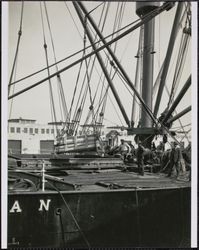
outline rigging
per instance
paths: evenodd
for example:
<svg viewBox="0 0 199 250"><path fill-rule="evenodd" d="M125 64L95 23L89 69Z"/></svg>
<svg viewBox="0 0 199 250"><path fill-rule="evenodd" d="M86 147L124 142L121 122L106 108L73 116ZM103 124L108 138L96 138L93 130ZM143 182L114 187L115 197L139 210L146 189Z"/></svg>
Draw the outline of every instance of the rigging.
<svg viewBox="0 0 199 250"><path fill-rule="evenodd" d="M166 10L169 5L170 7L170 3L166 3L164 4L151 13L143 17L142 20L138 19L122 28L119 32L124 29L132 25L132 24L136 24L134 26L128 29L122 33L112 40L106 43L106 45L103 45L94 51L91 52L84 57L85 58L78 59L69 65L59 70L58 74L59 74L68 69L79 63L86 58L87 58L94 55L97 52L102 50L118 40L127 35L142 25L161 13L162 12ZM45 78L34 84L20 91L14 95L8 97L10 98L7 99L10 99L30 89L35 87L40 84L48 80L48 78ZM82 52L84 50L83 49L79 51L67 57L67 58L68 59L77 54ZM44 68L44 69L30 75L32 76L37 73L43 71L47 69L48 68ZM26 79L30 76L26 77L25 77L19 80L18 81L18 82ZM50 78L51 78L57 75L57 73L55 73L50 76ZM112 34L103 38L106 39L113 35ZM66 59L65 58L61 60L57 63L63 62ZM96 44L102 41L101 39L100 41L96 42ZM51 67L55 65L56 64L52 64ZM92 45L88 47L90 48L93 46ZM10 83L13 84L15 83Z"/></svg>
<svg viewBox="0 0 199 250"><path fill-rule="evenodd" d="M19 79L16 81L9 83L9 86L13 85L27 79L28 78L40 73L46 70L48 68L46 67L40 70L28 75L24 77ZM60 60L56 63L49 65L49 68L55 66L55 65L63 62L81 53L85 49L82 49L78 51ZM109 38L113 35L116 34L132 25L138 22L141 19L138 19L134 21L125 26L119 30L117 30L117 31L113 33L115 34L110 34L105 37L105 39ZM100 43L101 41L102 40L99 40L93 44L96 45ZM92 46L93 45L89 45L89 46L85 48L86 50L91 48ZM109 2L108 4L110 4Z"/></svg>
<svg viewBox="0 0 199 250"><path fill-rule="evenodd" d="M49 83L49 88L50 98L52 117L52 121L56 121L55 122L56 131L58 132L57 123L55 107L55 103L54 102L52 86L51 80L50 78L48 79ZM47 47L47 44L45 34L44 21L42 8L42 4L40 1L40 8L41 16L42 26L43 38L45 54L47 67L48 67L49 63ZM50 76L50 72L49 68L47 69L48 77Z"/></svg>
<svg viewBox="0 0 199 250"><path fill-rule="evenodd" d="M63 88L61 76L58 73L57 77L57 81L59 92L59 97L61 97L61 99L60 110L62 115L62 110L63 108L63 113L65 121L67 119L68 113L65 97ZM56 72L58 72L58 68L56 56L55 49L51 27L48 13L47 8L45 1L44 0L44 5L46 17L49 31L50 35L51 42L53 51L54 60L56 64L55 67L56 65Z"/></svg>
<svg viewBox="0 0 199 250"><path fill-rule="evenodd" d="M19 26L18 37L16 49L14 59L12 68L9 82L8 89L8 96L10 92L10 88L14 72L16 65L17 57L18 55L20 42L22 34L22 29L23 17L24 5L24 1L22 1L21 12L20 24Z"/></svg>

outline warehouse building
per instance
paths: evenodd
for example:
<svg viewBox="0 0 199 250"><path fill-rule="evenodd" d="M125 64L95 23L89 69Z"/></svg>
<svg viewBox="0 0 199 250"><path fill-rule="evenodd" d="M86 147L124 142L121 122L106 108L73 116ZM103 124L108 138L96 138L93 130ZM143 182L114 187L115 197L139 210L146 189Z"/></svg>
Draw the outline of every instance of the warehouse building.
<svg viewBox="0 0 199 250"><path fill-rule="evenodd" d="M63 122L52 123L44 124L37 124L36 120L19 118L17 119L12 119L8 120L8 154L45 154L52 153L54 149L54 144L56 136L56 132L55 125L57 126L59 133L62 128Z"/></svg>

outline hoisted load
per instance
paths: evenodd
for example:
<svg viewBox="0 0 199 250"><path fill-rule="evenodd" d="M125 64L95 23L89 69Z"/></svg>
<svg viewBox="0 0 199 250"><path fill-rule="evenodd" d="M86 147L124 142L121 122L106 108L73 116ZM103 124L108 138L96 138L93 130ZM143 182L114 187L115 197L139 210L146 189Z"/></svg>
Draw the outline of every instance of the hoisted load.
<svg viewBox="0 0 199 250"><path fill-rule="evenodd" d="M97 148L99 140L98 136L95 134L90 135L84 134L85 135L73 136L66 136L68 135L62 136L57 138L57 142L55 146L55 153L59 154L62 153L78 152L97 151Z"/></svg>

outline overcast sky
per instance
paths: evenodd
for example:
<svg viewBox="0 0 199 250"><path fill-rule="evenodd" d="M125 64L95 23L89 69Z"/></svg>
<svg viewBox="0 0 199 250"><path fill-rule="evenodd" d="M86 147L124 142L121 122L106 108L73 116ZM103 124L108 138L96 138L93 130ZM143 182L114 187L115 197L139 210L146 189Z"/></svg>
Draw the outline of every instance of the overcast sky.
<svg viewBox="0 0 199 250"><path fill-rule="evenodd" d="M42 27L40 8L40 4L37 0L33 2L25 2L22 29L22 34L17 65L16 76L16 80L40 69L46 67L45 52L44 54ZM79 21L71 2L66 2L74 19L73 21L64 2L57 2L46 2L52 33L57 60L62 59L71 54L83 48L83 42L82 38L84 34L83 28ZM41 85L22 94L13 99L13 103L9 101L8 112L12 103L12 110L10 118L16 118L21 117L26 118L35 119L40 123L46 123L51 121L49 90L48 81ZM155 80L165 56L176 7L172 9L164 12L155 18L156 22L155 31L156 36L155 40L154 71L154 80ZM119 60L122 58L121 62L134 84L135 78L136 58L134 57L137 53L139 33L136 29L133 33L122 39L118 42L116 53ZM16 47L20 20L22 2L9 2L9 75L11 70ZM61 76L68 108L70 107L77 76L80 67L79 64L64 72ZM123 119L112 94L109 89L109 97L107 103L104 121L106 125L126 125ZM132 94L124 86L120 79L116 76L113 81L128 115L130 119L132 104ZM103 33L104 37L112 33L117 7L121 7L118 2L111 2ZM123 5L124 9L124 13L121 26L123 27L138 18L135 13L135 2L128 2ZM175 48L172 59L167 79L167 85L170 90L171 87L183 26L181 28L175 44ZM189 46L186 60L179 86L179 90L184 84L191 72L191 46ZM47 76L47 72L45 71L36 76L17 84L14 90L15 93L21 89L30 85ZM91 81L91 89L93 96L95 92L101 72L99 65L96 64ZM49 60L50 65L54 62L51 43L48 29L44 14L45 34L48 46ZM186 93L177 110L179 112L191 104L191 89ZM57 114L58 120L61 120L56 87L57 83L56 78L52 79L53 89L55 96ZM103 3L95 10L91 14L97 24L103 7ZM160 109L160 114L164 109L168 102L168 94L164 91ZM84 4L89 11L93 9L101 3L99 2L85 2ZM181 119L184 125L190 123L191 117L190 112ZM76 59L81 58L81 54L72 59L60 64L59 69L69 64ZM86 116L90 104L88 99L85 106L84 118ZM77 90L78 94L85 71L80 75L80 81ZM103 51L101 54L105 60L105 55ZM51 69L51 73L55 73L55 69ZM136 123L139 118L137 113L136 118ZM103 84L100 82L99 90ZM77 27L73 25L75 20ZM88 39L85 45L89 45ZM178 121L175 126L179 126ZM108 64L107 69L111 67ZM86 65L83 65L84 70Z"/></svg>

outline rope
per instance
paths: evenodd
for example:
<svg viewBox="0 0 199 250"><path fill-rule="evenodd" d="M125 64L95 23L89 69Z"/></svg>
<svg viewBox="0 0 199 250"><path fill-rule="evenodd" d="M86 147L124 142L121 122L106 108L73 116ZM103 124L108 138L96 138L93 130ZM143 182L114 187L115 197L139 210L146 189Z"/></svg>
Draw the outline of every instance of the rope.
<svg viewBox="0 0 199 250"><path fill-rule="evenodd" d="M179 85L179 83L182 73L185 63L185 61L188 49L188 45L190 38L189 40L189 36L186 36L184 42L184 46L182 54L182 57L179 63L180 65L179 69L178 70L178 75L176 77L176 81L174 85L173 91L173 95L171 101L172 103L177 90L177 88Z"/></svg>
<svg viewBox="0 0 199 250"><path fill-rule="evenodd" d="M94 11L103 4L105 3L103 2L101 3L90 11L89 10L88 15L92 12Z"/></svg>
<svg viewBox="0 0 199 250"><path fill-rule="evenodd" d="M70 17L71 17L74 24L77 30L79 35L81 38L82 40L83 38L80 31L79 30L78 26L75 21L72 14L71 13L71 12L68 6L67 5L66 1L64 1L66 7L70 15Z"/></svg>
<svg viewBox="0 0 199 250"><path fill-rule="evenodd" d="M15 55L12 68L9 82L8 89L8 96L10 93L11 84L14 72L16 65L17 58L18 56L20 41L22 33L22 29L23 13L24 5L24 1L22 1L21 11L21 15L19 28L18 35L17 45L16 48Z"/></svg>
<svg viewBox="0 0 199 250"><path fill-rule="evenodd" d="M80 65L76 81L75 88L74 90L72 99L69 112L69 122L71 117L72 108L74 101L75 96L77 89L77 85L79 80L81 69L82 68L83 60L82 60L80 64ZM83 51L82 58L84 57L84 53Z"/></svg>
<svg viewBox="0 0 199 250"><path fill-rule="evenodd" d="M65 58L60 60L56 63L49 65L49 69L50 68L69 59L83 52L85 50L83 49L80 50L70 55ZM31 74L26 76L26 77L21 78L16 81L9 84L10 85L12 85L27 79L28 78L40 73L48 69L47 68L47 67L44 68ZM137 19L136 21L130 23L119 30L105 37L105 39L109 38L113 35L121 31L138 22L141 19ZM94 45L95 45L99 44L102 40L101 39L94 43ZM86 50L91 48L92 46L93 45L89 45L89 46L85 48ZM88 58L90 55L87 57Z"/></svg>
<svg viewBox="0 0 199 250"><path fill-rule="evenodd" d="M121 26L122 21L124 12L124 8L125 4L123 2L122 4L118 3L116 12L114 24L113 29L113 33L117 28L118 30ZM104 115L101 115L105 113L105 109L107 101L108 89L107 89L106 93L105 91L104 101L102 105L102 107L101 111L99 115L98 124L102 124L103 123L103 119ZM109 55L104 51L106 55L107 60L106 61L106 68L109 60L110 62ZM117 41L114 45L114 49L113 50L115 54L117 46ZM105 79L105 75L103 81L102 90L103 90ZM99 107L95 115L96 116L98 116L99 111ZM112 70L113 69L111 66L110 73L109 73L111 76ZM101 90L100 98L102 97L102 92ZM120 8L120 12L119 9L119 5L121 5ZM114 75L113 74L112 81L114 77ZM101 99L99 99L99 103L100 101ZM112 38L113 40L113 35ZM119 34L118 32L117 34ZM97 120L97 117L96 118Z"/></svg>
<svg viewBox="0 0 199 250"><path fill-rule="evenodd" d="M189 38L190 38L189 34L183 32L182 35L181 40L180 47L176 63L176 65L173 80L170 96L168 90L166 87L167 93L169 96L168 107L172 104L177 88L179 84L180 78L181 77L185 62L186 56L187 55ZM183 127L182 123L180 119L178 119L181 127L184 132L185 132L185 131ZM188 23L186 19L185 24L183 30L187 28L187 25ZM189 144L189 140L188 137L185 133L185 136ZM185 14L184 14L183 15L183 17L181 21L184 19ZM177 114L176 110L175 113Z"/></svg>
<svg viewBox="0 0 199 250"><path fill-rule="evenodd" d="M191 123L187 124L183 126L184 128L191 125ZM181 125L180 127L175 127L172 129L181 129Z"/></svg>
<svg viewBox="0 0 199 250"><path fill-rule="evenodd" d="M55 127L58 134L57 122L55 108L53 96L53 94L51 80L49 77L48 81L49 79L49 86L50 100L50 104L52 105L50 105L52 109L52 120L56 121L55 122ZM47 68L48 78L50 75L50 71L48 65L49 65L48 61L48 57L47 46L45 35L44 24L42 8L41 1L40 3L40 8L42 24L42 28L44 43L44 47L46 59Z"/></svg>
<svg viewBox="0 0 199 250"><path fill-rule="evenodd" d="M162 125L161 126L174 141L180 146L181 146L181 143L174 137L166 126L161 122L156 118L158 117L155 117L150 109L145 105L144 108L150 112L148 113L155 123L158 128L158 124ZM133 97L133 95L127 87L126 85L126 87L129 91L129 92ZM125 81L125 79L122 80ZM121 76L122 78L122 75Z"/></svg>
<svg viewBox="0 0 199 250"><path fill-rule="evenodd" d="M85 73L82 86L80 91L76 106L74 113L74 117L73 120L77 120L77 114L81 114L83 112L78 112L79 109L83 110L83 106L84 106L87 93L88 88L88 84L85 90L84 94L82 98L81 104L79 104L81 98L81 94L83 90L84 85L85 85L87 74ZM93 60L93 61L90 72L89 78L91 78L92 73L94 68L94 63L96 59L96 55ZM104 4L103 9L100 17L99 26L100 26L105 5ZM90 57L89 59L88 66L90 65L92 58ZM97 37L95 34L95 41ZM85 52L85 45L83 51ZM80 115L79 119L81 117ZM73 128L75 127L73 126L72 126ZM77 127L76 130L77 132Z"/></svg>
<svg viewBox="0 0 199 250"><path fill-rule="evenodd" d="M63 195L57 187L50 182L48 181L49 184L58 192L61 197L62 201L63 199L64 204L69 212L76 226L85 242L88 248L90 248L90 244L87 239L81 228L78 223L77 220L74 215L68 204L65 199Z"/></svg>
<svg viewBox="0 0 199 250"><path fill-rule="evenodd" d="M182 34L181 42L177 60L176 64L176 68L174 74L172 86L171 90L170 99L169 97L168 107L170 106L173 101L176 90L179 82L182 71L184 66L186 55L189 35L187 34Z"/></svg>
<svg viewBox="0 0 199 250"><path fill-rule="evenodd" d="M16 75L18 62L18 57L17 55L16 60L14 74L14 79L16 79ZM9 115L9 119L11 119L11 116L13 107L13 103L14 99L12 99L11 102ZM15 85L14 85L12 90L12 94L14 94L15 89Z"/></svg>
<svg viewBox="0 0 199 250"><path fill-rule="evenodd" d="M91 61L90 59L88 64L86 59L85 61L86 63L86 71L84 79L84 82L87 76L88 82L87 80L89 92L90 98L90 103L91 103L87 117L84 124L87 124L91 114L92 114L93 118L91 119L94 120L95 118L94 114L93 105L95 100L96 94L99 84L98 82L98 86L97 86L94 98L92 99L90 83L93 70L95 66L94 64L96 59L96 55L95 57L92 64L90 72L90 76L88 73L88 68ZM105 5L104 5L102 10L98 26L99 27L101 23ZM85 33L85 37L84 42L85 40L84 47L85 49L86 45L85 47L86 41L86 33ZM97 36L95 33L95 36L94 41L96 40ZM105 23L106 16L107 16L105 12L105 16L104 21ZM103 31L104 24L103 22L102 29ZM85 128L84 126L83 132L85 132ZM85 22L87 26L86 18L85 21ZM77 127L76 130L78 129ZM85 29L83 30L85 31Z"/></svg>
<svg viewBox="0 0 199 250"><path fill-rule="evenodd" d="M62 106L65 117L65 121L67 118L68 112L66 103L65 98L65 97L62 84L61 77L60 75L57 75L58 85L59 90L62 103ZM48 26L51 40L51 44L52 44L54 60L56 64L55 67L56 65L56 70L58 73L58 69L56 56L54 43L51 29L49 18L47 10L47 7L45 1L44 4L46 16ZM60 108L61 112L62 112L61 106Z"/></svg>

